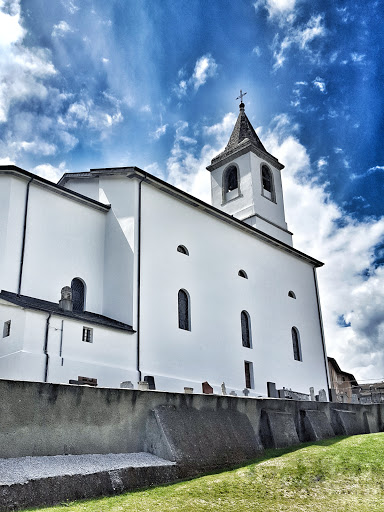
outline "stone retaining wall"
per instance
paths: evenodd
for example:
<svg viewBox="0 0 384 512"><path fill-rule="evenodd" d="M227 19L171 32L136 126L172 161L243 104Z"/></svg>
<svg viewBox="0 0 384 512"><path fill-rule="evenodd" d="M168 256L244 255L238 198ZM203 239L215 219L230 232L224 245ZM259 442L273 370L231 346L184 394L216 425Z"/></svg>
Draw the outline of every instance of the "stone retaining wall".
<svg viewBox="0 0 384 512"><path fill-rule="evenodd" d="M184 394L124 389L94 388L89 387L0 380L0 458L48 455L106 453L130 453L148 451L169 460L199 468L230 465L253 457L265 447L282 447L338 435L347 435L382 431L384 427L384 412L381 404L345 404L277 399L263 399L195 394Z"/></svg>

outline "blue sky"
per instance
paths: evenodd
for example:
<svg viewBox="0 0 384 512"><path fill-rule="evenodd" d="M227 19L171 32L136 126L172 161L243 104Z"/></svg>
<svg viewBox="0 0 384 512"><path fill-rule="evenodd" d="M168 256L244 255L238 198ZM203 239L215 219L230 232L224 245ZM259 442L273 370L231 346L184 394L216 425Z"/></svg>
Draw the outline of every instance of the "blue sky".
<svg viewBox="0 0 384 512"><path fill-rule="evenodd" d="M209 202L209 173L204 169L227 142L238 112L237 97L241 88L245 91L246 112L267 149L287 165L283 172L287 221L294 234L294 245L327 263L319 273L328 354L337 358L341 366L363 380L384 378L384 203L382 199L384 170L383 63L384 36L382 3L372 0L358 1L282 0L188 0L109 0L0 0L0 163L11 163L56 181L63 172L87 170L87 168L138 165Z"/></svg>

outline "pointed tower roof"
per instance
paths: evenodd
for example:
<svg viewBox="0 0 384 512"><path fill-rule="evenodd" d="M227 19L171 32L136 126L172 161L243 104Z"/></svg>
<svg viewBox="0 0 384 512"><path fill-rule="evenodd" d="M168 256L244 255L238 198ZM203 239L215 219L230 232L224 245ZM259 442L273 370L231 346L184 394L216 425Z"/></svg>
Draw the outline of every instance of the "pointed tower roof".
<svg viewBox="0 0 384 512"><path fill-rule="evenodd" d="M239 153L243 154L249 151L252 151L279 169L283 169L284 167L274 156L267 152L267 151L261 142L245 112L245 106L242 100L239 106L240 110L237 120L229 140L223 152L212 159L211 164L207 168L207 170L211 171L229 161L235 156L241 156L237 154Z"/></svg>
<svg viewBox="0 0 384 512"><path fill-rule="evenodd" d="M250 142L263 151L266 152L264 147L256 133L245 112L245 106L242 101L239 106L240 110L237 120L231 135L228 143L224 151L225 152L231 149L235 149L243 140L248 139Z"/></svg>

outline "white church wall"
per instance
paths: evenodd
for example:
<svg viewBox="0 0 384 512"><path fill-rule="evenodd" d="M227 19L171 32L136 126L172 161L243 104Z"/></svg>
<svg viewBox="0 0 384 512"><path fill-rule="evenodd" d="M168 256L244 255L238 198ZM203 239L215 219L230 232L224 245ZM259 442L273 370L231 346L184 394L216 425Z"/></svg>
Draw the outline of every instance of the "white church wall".
<svg viewBox="0 0 384 512"><path fill-rule="evenodd" d="M280 171L258 156L253 153L250 153L252 173L252 177L254 185L253 189L254 195L254 202L256 211L259 215L284 228L287 229L287 225L285 221L285 217L283 196L281 176ZM273 174L273 183L275 194L275 202L262 194L261 164L265 164Z"/></svg>
<svg viewBox="0 0 384 512"><path fill-rule="evenodd" d="M143 190L142 248L142 273L141 368L143 375L152 375L160 382L169 382L172 390L179 379L179 389L195 381L197 391L201 391L201 383L206 380L217 389L224 380L228 389L242 390L245 386L244 361L253 363L254 394L266 395L266 381L274 381L279 389L284 386L307 394L310 386L327 389L327 385L312 266L176 199L145 184ZM177 297L179 289L187 289L191 300L191 332L178 329ZM242 309L250 314L253 349L242 347L240 316ZM302 362L294 361L291 334L292 325L300 330L303 358ZM189 250L189 257L176 251L178 244L184 244ZM247 272L249 280L237 276L240 268ZM299 299L290 299L287 292L292 288Z"/></svg>
<svg viewBox="0 0 384 512"><path fill-rule="evenodd" d="M119 387L120 382L127 380L137 383L136 358L136 336L125 332L54 315L49 318L48 340L47 349L49 357L48 374L48 382L59 383L68 383L69 379L76 379L80 376L97 378L100 386ZM4 322L11 320L11 332L9 337L0 339L0 374L3 379L38 381L44 381L46 358L44 349L48 312L25 310L3 302L0 305L0 318L1 336ZM92 343L82 341L82 333L83 327L89 327L93 330Z"/></svg>
<svg viewBox="0 0 384 512"><path fill-rule="evenodd" d="M99 183L97 178L92 179L88 178L86 179L80 179L68 180L65 184L65 188L74 191L92 199L103 203L108 204L102 197L100 199L99 190Z"/></svg>
<svg viewBox="0 0 384 512"><path fill-rule="evenodd" d="M27 180L12 176L0 175L0 259L0 289L17 292L19 273L23 231L23 226Z"/></svg>
<svg viewBox="0 0 384 512"><path fill-rule="evenodd" d="M100 188L101 194L112 206L107 218L105 237L104 295L104 314L133 326L136 322L136 280L134 280L135 250L137 243L137 231L136 227L137 211L138 184L136 180L121 177L100 178Z"/></svg>
<svg viewBox="0 0 384 512"><path fill-rule="evenodd" d="M73 278L78 276L86 283L86 309L96 313L102 313L103 303L104 240L105 234L106 213L95 209L87 205L57 194L32 183L30 190L22 287L21 294L39 298L57 303L60 298L60 291L63 286L70 285Z"/></svg>

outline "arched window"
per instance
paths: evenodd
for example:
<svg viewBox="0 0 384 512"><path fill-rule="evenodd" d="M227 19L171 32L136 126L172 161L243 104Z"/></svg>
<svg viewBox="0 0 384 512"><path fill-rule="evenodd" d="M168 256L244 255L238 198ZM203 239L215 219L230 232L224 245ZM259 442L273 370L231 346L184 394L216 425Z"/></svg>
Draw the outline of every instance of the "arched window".
<svg viewBox="0 0 384 512"><path fill-rule="evenodd" d="M247 273L244 270L240 269L238 273L238 277L239 276L243 278L248 279Z"/></svg>
<svg viewBox="0 0 384 512"><path fill-rule="evenodd" d="M246 311L242 311L241 314L241 323L242 341L242 345L247 348L251 348L251 334L250 319L249 315Z"/></svg>
<svg viewBox="0 0 384 512"><path fill-rule="evenodd" d="M291 290L288 292L288 296L294 299L296 299L296 297L295 293Z"/></svg>
<svg viewBox="0 0 384 512"><path fill-rule="evenodd" d="M79 278L74 278L71 283L72 293L73 307L73 311L78 312L83 312L85 305L85 285L83 281Z"/></svg>
<svg viewBox="0 0 384 512"><path fill-rule="evenodd" d="M223 177L223 200L227 201L236 197L239 195L238 171L236 166L232 165L225 170Z"/></svg>
<svg viewBox="0 0 384 512"><path fill-rule="evenodd" d="M271 171L266 165L262 165L261 171L262 177L262 192L265 197L274 201L275 200L274 187L273 180L273 176Z"/></svg>
<svg viewBox="0 0 384 512"><path fill-rule="evenodd" d="M189 256L189 252L187 248L183 245L179 245L177 248L177 251L181 253Z"/></svg>
<svg viewBox="0 0 384 512"><path fill-rule="evenodd" d="M291 331L292 337L293 351L294 355L294 359L298 361L302 361L301 346L300 341L300 337L298 329L296 327L292 327Z"/></svg>
<svg viewBox="0 0 384 512"><path fill-rule="evenodd" d="M191 331L190 316L190 301L189 296L186 290L180 289L178 293L178 316L179 328L184 330Z"/></svg>

